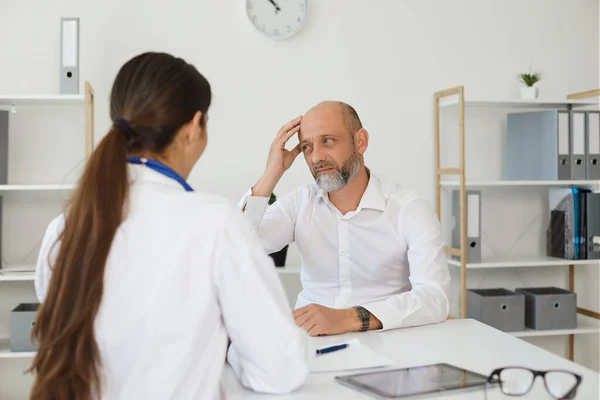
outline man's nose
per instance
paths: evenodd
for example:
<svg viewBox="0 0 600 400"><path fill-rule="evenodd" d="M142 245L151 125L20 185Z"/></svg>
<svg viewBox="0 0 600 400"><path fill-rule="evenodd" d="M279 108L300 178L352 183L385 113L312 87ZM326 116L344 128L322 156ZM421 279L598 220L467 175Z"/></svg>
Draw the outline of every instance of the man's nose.
<svg viewBox="0 0 600 400"><path fill-rule="evenodd" d="M326 157L325 156L323 149L319 146L315 146L314 145L313 150L311 155L313 164L324 162Z"/></svg>

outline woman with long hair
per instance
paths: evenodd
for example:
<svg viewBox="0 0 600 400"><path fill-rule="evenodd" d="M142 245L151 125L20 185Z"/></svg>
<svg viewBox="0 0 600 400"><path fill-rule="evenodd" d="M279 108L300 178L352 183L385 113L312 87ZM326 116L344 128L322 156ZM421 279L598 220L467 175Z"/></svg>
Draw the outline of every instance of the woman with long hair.
<svg viewBox="0 0 600 400"><path fill-rule="evenodd" d="M30 400L162 399L219 399L219 383L226 357L243 384L253 390L272 393L291 392L303 383L307 375L307 361L314 353L304 332L294 324L291 311L272 262L243 214L223 198L197 192L185 181L207 145L207 115L211 100L211 89L207 80L191 64L165 53L143 53L128 61L119 71L113 85L110 100L112 126L89 159L67 210L48 225L38 260L35 285L41 305L32 331L39 348L31 368L35 378Z"/></svg>

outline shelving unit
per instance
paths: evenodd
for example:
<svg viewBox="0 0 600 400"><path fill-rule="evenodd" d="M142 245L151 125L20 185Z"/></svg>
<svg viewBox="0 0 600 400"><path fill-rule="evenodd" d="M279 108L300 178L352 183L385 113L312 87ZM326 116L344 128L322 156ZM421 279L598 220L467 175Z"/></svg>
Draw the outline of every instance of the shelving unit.
<svg viewBox="0 0 600 400"><path fill-rule="evenodd" d="M466 178L466 150L465 111L466 107L483 108L501 108L513 110L573 109L577 107L597 107L599 103L597 98L600 94L600 89L571 94L564 99L549 100L545 99L526 100L518 99L502 100L465 98L465 91L463 85L434 92L436 197L436 210L438 218L442 222L442 189L447 188L459 189L460 195L460 248L445 246L444 251L453 258L448 260L450 266L460 268L460 318L466 318L467 314L466 294L467 288L467 271L477 269L483 270L497 268L544 268L552 266L569 266L569 290L575 292L575 265L596 265L600 268L600 260L568 260L544 256L530 257L504 257L485 259L479 263L467 263L467 240L466 193L467 189L491 189L537 187L589 187L600 191L600 181L590 180L562 181L546 181L474 180ZM521 332L508 332L517 337L569 335L569 359L574 360L574 334L600 333L600 312L578 307L578 327L574 329L548 331L527 329ZM459 165L452 167L442 167L440 138L441 122L441 110L446 108L458 113ZM441 177L455 177L448 180Z"/></svg>
<svg viewBox="0 0 600 400"><path fill-rule="evenodd" d="M18 281L34 281L35 277L35 276L34 272L8 272L10 273L6 273L0 274L0 282L5 281L3 282Z"/></svg>
<svg viewBox="0 0 600 400"><path fill-rule="evenodd" d="M12 185L0 185L0 193L5 192L20 192L43 191L60 191L71 190L77 187L73 184L52 184L38 185L40 184L29 185L25 184L17 185L10 184Z"/></svg>
<svg viewBox="0 0 600 400"><path fill-rule="evenodd" d="M8 338L0 339L0 359L4 359L27 358L33 358L36 353L34 352L10 352L10 342Z"/></svg>
<svg viewBox="0 0 600 400"><path fill-rule="evenodd" d="M86 94L74 95L62 95L60 94L56 95L52 94L42 95L0 95L0 106L29 106L52 105L82 104L86 99L88 87L88 83L86 83ZM88 89L92 89L90 85Z"/></svg>
<svg viewBox="0 0 600 400"><path fill-rule="evenodd" d="M469 188L515 187L561 187L584 186L600 186L600 181L591 180L547 181L534 181L524 180L516 181L506 180L504 181L500 180L496 181L492 180L488 181L483 180L479 181L475 180L467 180L464 185ZM441 187L460 187L460 181L448 180L440 181Z"/></svg>
<svg viewBox="0 0 600 400"><path fill-rule="evenodd" d="M600 267L600 261L588 260L566 260L554 257L544 256L533 256L529 257L497 257L486 259L484 261L476 263L466 263L466 269L509 268L544 267L553 266L580 265L598 264ZM450 266L462 267L462 260L451 259L447 261Z"/></svg>
<svg viewBox="0 0 600 400"><path fill-rule="evenodd" d="M85 152L84 156L85 160L91 155L94 144L94 90L90 82L85 82L83 94L71 95L52 94L38 95L0 95L0 109L16 110L20 107L34 107L83 105L85 115L84 117L83 136ZM8 196L18 193L32 194L37 193L52 193L53 197L55 192L67 192L75 189L76 185L72 184L53 183L49 184L30 184L26 182L19 182L0 185L0 196ZM18 284L23 285L29 283L33 284L35 273L30 271L19 272L0 269L0 288L5 285ZM0 340L0 360L5 359L31 358L35 356L35 352L14 353L10 351L10 342L8 338L3 336ZM3 320L8 319L9 315L0 315ZM9 335L4 330L0 335ZM15 303L20 300L14 299Z"/></svg>
<svg viewBox="0 0 600 400"><path fill-rule="evenodd" d="M580 314L577 318L577 328L571 329L549 330L536 330L527 328L523 331L517 332L507 332L516 337L539 337L568 335L585 334L596 334L600 332L600 323L597 319Z"/></svg>

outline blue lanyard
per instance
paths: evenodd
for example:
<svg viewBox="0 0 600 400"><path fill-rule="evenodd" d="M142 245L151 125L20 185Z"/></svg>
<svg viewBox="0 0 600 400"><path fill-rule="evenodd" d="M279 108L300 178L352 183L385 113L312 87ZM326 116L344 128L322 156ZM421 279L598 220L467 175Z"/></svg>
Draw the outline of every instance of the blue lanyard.
<svg viewBox="0 0 600 400"><path fill-rule="evenodd" d="M177 173L167 166L157 161L149 159L137 157L127 157L128 162L135 164L142 164L164 175L177 181L189 192L194 191L192 187Z"/></svg>

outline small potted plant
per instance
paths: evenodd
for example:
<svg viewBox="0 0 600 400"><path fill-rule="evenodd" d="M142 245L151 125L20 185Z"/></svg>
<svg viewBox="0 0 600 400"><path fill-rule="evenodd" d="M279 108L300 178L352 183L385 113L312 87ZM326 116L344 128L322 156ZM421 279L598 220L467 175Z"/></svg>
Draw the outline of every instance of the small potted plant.
<svg viewBox="0 0 600 400"><path fill-rule="evenodd" d="M285 267L288 245L287 245L280 250L276 252L269 254L271 258L272 258L274 262L276 267ZM269 199L269 205L273 204L277 199L276 195L272 192Z"/></svg>
<svg viewBox="0 0 600 400"><path fill-rule="evenodd" d="M536 99L538 96L538 88L534 85L541 80L542 76L541 72L536 72L532 73L530 68L529 73L522 73L518 75L518 80L526 86L520 88L520 92L521 98L526 99Z"/></svg>

